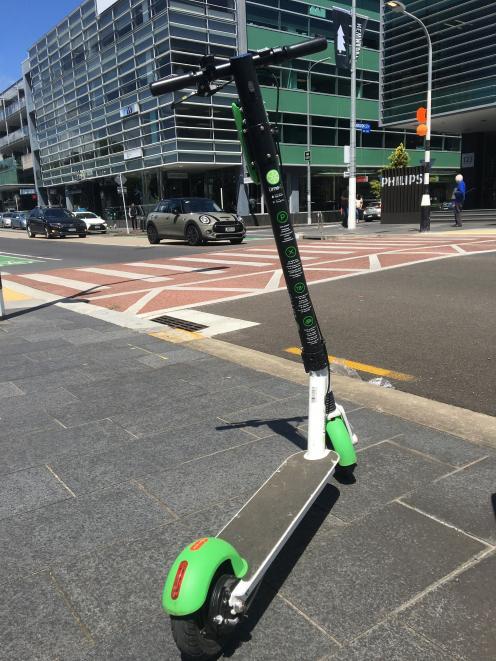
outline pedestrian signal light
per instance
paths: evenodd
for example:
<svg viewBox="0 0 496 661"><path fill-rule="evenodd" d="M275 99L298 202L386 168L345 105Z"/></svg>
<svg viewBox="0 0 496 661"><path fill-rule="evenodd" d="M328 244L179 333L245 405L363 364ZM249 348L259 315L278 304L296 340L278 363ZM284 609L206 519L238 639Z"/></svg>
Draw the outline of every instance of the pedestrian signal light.
<svg viewBox="0 0 496 661"><path fill-rule="evenodd" d="M426 123L427 119L427 111L425 107L419 107L416 112L416 116L417 122L421 123L422 124Z"/></svg>
<svg viewBox="0 0 496 661"><path fill-rule="evenodd" d="M421 137L425 137L427 133L427 125L425 124L419 124L417 127L416 131L417 135Z"/></svg>

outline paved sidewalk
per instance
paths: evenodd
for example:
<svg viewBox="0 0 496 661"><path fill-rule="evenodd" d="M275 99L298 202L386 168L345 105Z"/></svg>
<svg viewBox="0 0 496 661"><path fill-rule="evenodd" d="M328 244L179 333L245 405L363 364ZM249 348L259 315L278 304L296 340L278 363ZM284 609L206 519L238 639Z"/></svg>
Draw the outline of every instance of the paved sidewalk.
<svg viewBox="0 0 496 661"><path fill-rule="evenodd" d="M195 350L195 343L175 344L47 304L0 322L0 585L0 645L2 660L71 660L160 661L179 659L160 601L164 577L176 553L194 538L215 533L278 465L304 443L307 392L305 387ZM355 485L332 481L273 566L243 628L241 639L227 654L234 659L269 660L395 660L494 659L496 645L494 614L496 605L495 450L347 401L343 402L361 442Z"/></svg>

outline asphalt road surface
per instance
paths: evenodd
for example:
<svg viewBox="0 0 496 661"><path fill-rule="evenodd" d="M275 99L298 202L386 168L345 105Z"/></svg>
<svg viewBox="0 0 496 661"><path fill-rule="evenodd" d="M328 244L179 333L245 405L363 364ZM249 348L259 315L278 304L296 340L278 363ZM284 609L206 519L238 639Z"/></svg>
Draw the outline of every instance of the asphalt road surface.
<svg viewBox="0 0 496 661"><path fill-rule="evenodd" d="M335 356L409 374L416 378L410 382L391 380L396 388L432 399L492 415L496 414L496 358L494 330L496 326L495 285L496 280L496 253L424 263L311 286L310 290L329 353ZM202 307L206 312L259 322L258 326L220 336L225 341L296 360L300 358L285 351L288 347L299 347L299 342L286 291ZM366 380L373 378L371 374L359 373Z"/></svg>
<svg viewBox="0 0 496 661"><path fill-rule="evenodd" d="M74 238L63 240L53 239L48 241L44 238L25 240L24 235L16 237L16 233L5 231L0 233L0 270L10 273L25 273L73 267L85 267L93 265L132 261L140 261L181 256L216 250L233 249L238 246L231 246L228 242L211 243L207 246L191 247L180 241L163 242L158 245L130 246L106 245L94 244L86 239ZM4 266L1 258L19 257L19 264Z"/></svg>

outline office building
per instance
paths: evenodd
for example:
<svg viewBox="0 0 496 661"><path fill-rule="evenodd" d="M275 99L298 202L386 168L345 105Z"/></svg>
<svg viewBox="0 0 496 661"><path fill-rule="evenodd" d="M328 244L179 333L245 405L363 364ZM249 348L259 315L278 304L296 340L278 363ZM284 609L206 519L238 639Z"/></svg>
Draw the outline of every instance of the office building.
<svg viewBox="0 0 496 661"><path fill-rule="evenodd" d="M496 208L496 77L495 62L496 40L496 6L492 3L482 3L471 0L456 2L452 0L408 0L403 2L407 10L425 23L432 41L433 54L432 124L434 133L462 134L461 158L457 165L463 174L469 191L465 205L470 208ZM427 61L427 41L421 27L410 18L393 12L383 6L383 26L381 116L384 126L389 129L415 127L415 111L426 102ZM442 147L441 139L434 134L431 143L434 150Z"/></svg>
<svg viewBox="0 0 496 661"><path fill-rule="evenodd" d="M128 200L145 206L154 204L159 197L175 195L206 195L230 208L238 202L246 213L246 191L240 184L240 150L229 107L236 94L231 84L213 97L192 98L172 109L172 96L151 97L148 86L153 79L194 69L205 54L212 53L219 61L243 50L298 42L309 36L322 35L332 38L331 1L321 0L315 3L293 0L87 0L31 47L23 76L30 93L28 104L36 136L35 171L38 187L46 202L81 206L109 213L122 204L117 178L124 173L124 192ZM313 196L314 209L334 208L345 185L343 152L349 141L350 79L337 71L332 47L318 56L329 59L313 67L310 77ZM413 132L402 129L382 129L379 125L379 0L358 0L359 13L369 18L358 63L357 117L360 123L370 125L370 132L359 132L357 162L362 179L375 176L393 148L405 141L415 165L423 158L422 142ZM276 69L261 71L264 98L271 118L280 124L281 148L292 211L306 210L306 114L308 59L300 59ZM451 173L459 161L459 143L456 137L450 140L440 139L435 166L440 175ZM259 195L254 186L248 195Z"/></svg>
<svg viewBox="0 0 496 661"><path fill-rule="evenodd" d="M0 211L14 209L19 210L30 209L34 204L35 187L34 186L33 163L29 136L25 94L22 80L19 80L0 93Z"/></svg>

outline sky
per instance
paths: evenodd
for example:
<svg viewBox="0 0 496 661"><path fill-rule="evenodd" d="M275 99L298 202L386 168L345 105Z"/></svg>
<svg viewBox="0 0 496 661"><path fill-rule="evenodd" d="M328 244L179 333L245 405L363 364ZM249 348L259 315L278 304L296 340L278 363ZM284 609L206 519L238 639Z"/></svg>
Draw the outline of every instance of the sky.
<svg viewBox="0 0 496 661"><path fill-rule="evenodd" d="M2 17L0 45L0 92L21 77L21 63L27 56L28 49L42 36L80 4L83 0L0 0L0 13Z"/></svg>

